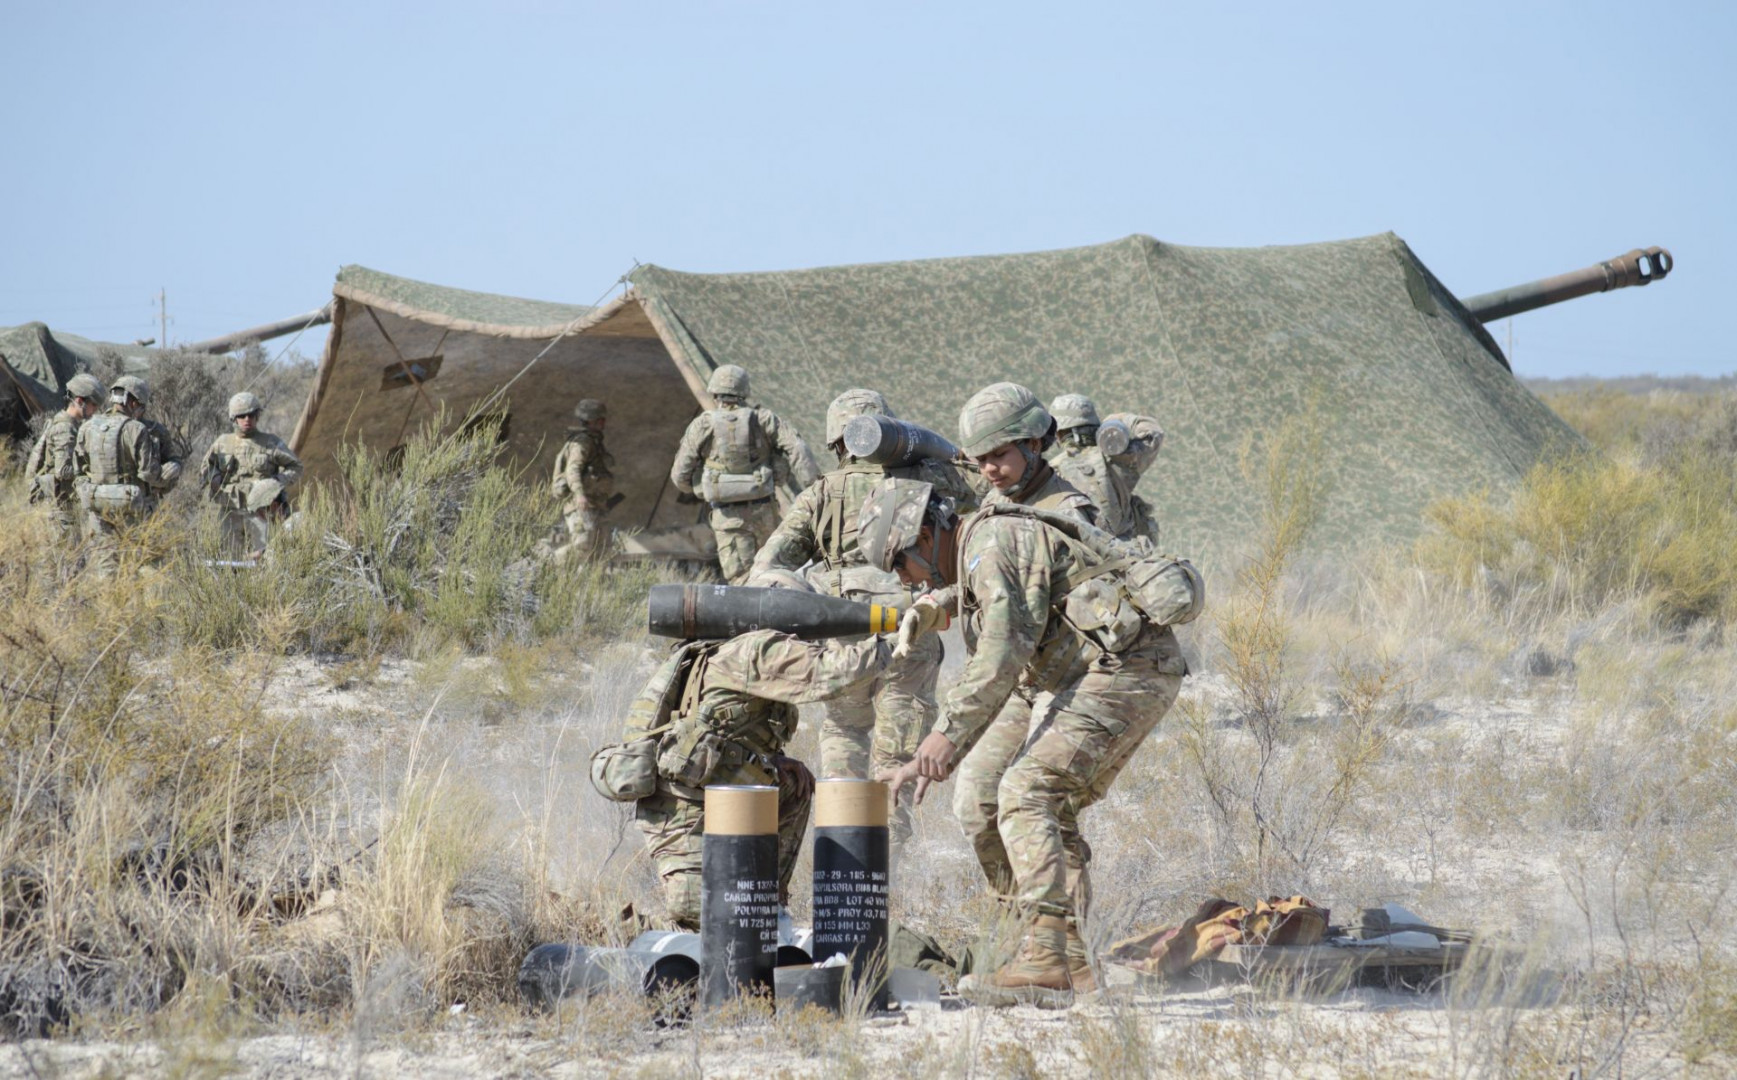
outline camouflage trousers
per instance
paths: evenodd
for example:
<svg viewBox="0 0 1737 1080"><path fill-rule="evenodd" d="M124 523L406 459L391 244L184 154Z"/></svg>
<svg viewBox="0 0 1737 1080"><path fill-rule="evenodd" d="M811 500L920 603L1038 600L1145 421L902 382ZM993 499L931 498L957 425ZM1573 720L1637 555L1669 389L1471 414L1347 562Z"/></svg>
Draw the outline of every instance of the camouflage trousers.
<svg viewBox="0 0 1737 1080"><path fill-rule="evenodd" d="M867 778L910 761L937 718L936 688L944 650L938 633L921 637L909 656L894 661L880 676L842 696L827 701L819 736L822 778ZM910 837L912 812L908 800L902 797L889 825L895 843Z"/></svg>
<svg viewBox="0 0 1737 1080"><path fill-rule="evenodd" d="M81 535L80 522L82 511L72 500L56 500L48 511L50 524L56 537L64 543L71 544L77 541Z"/></svg>
<svg viewBox="0 0 1737 1080"><path fill-rule="evenodd" d="M698 932L700 925L702 843L704 831L704 800L681 794L660 780L657 793L636 802L636 818L662 886L667 921L676 928ZM797 863L810 815L812 796L799 798L790 785L779 783L779 857L780 903L788 903L789 881ZM767 784L775 782L767 772L749 765L712 778L715 784Z"/></svg>
<svg viewBox="0 0 1737 1080"><path fill-rule="evenodd" d="M999 832L999 786L1004 775L1018 757L1027 740L1036 693L1023 685L1011 695L999 714L965 756L954 774L953 810L975 852L992 894L1004 898L1013 895L1014 883L1012 867Z"/></svg>
<svg viewBox="0 0 1737 1080"><path fill-rule="evenodd" d="M559 557L589 560L598 556L606 550L610 537L610 530L604 523L602 512L591 506L567 511L564 516L568 537L567 543L560 551Z"/></svg>
<svg viewBox="0 0 1737 1080"><path fill-rule="evenodd" d="M1079 813L1102 798L1138 747L1173 704L1186 668L1171 631L1149 629L1136 645L1120 654L1103 654L1053 695L1013 698L961 764L954 804L994 892L1011 898L1025 918L1048 914L1083 921L1090 906L1089 847L1079 829Z"/></svg>
<svg viewBox="0 0 1737 1080"><path fill-rule="evenodd" d="M726 581L731 585L741 584L748 576L756 553L777 528L781 520L776 498L769 498L758 502L716 505L710 510L709 523L716 538L720 568Z"/></svg>
<svg viewBox="0 0 1737 1080"><path fill-rule="evenodd" d="M85 510L84 515L84 531L90 547L90 565L99 577L112 576L120 566L122 546L130 534L139 529L148 519L148 515L108 516Z"/></svg>
<svg viewBox="0 0 1737 1080"><path fill-rule="evenodd" d="M221 543L225 558L244 559L265 551L270 535L270 524L257 514L231 510L224 513L221 529Z"/></svg>

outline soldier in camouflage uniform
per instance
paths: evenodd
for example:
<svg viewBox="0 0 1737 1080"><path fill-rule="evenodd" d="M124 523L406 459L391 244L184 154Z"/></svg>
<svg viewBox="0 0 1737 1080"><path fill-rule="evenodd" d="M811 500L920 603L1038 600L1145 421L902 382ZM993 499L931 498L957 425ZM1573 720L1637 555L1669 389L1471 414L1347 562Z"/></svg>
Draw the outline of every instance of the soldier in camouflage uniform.
<svg viewBox="0 0 1737 1080"><path fill-rule="evenodd" d="M1027 1001L1060 1008L1097 985L1080 926L1090 906L1089 849L1079 830L1079 814L1102 797L1131 756L1173 703L1187 669L1172 629L1149 622L1127 603L1115 568L1102 569L1105 550L1131 551L1104 533L1063 514L1007 504L986 508L964 525L921 483L888 479L862 509L864 555L871 563L895 569L908 584L950 586L951 597L963 614L969 655L964 672L943 703L942 716L911 763L887 778L895 790L915 780L921 793L930 781L944 780L990 729L1019 685L1044 693L1027 738L999 782L997 826L1010 870L1015 912L1026 932L1018 955L990 973L967 975L959 989L968 999L995 1006ZM933 621L933 614L914 609L901 628L900 645ZM1100 622L1082 616L1108 602L1119 618Z"/></svg>
<svg viewBox="0 0 1737 1080"><path fill-rule="evenodd" d="M603 445L607 411L604 402L588 398L580 401L573 411L581 426L570 430L568 440L557 455L552 482L552 493L563 501L563 512L568 534L568 545L557 551L557 559L570 554L581 559L591 559L606 549L610 533L604 521L614 495L612 471L613 458Z"/></svg>
<svg viewBox="0 0 1737 1080"><path fill-rule="evenodd" d="M630 709L625 737L630 741L658 731L660 716L670 717L658 743L657 790L635 803L637 820L663 887L667 917L675 927L699 930L701 855L704 826L704 787L710 784L776 785L779 789L780 902L784 904L809 817L815 779L805 765L782 754L798 723L798 705L833 697L873 680L890 661L890 646L883 637L872 637L860 643L807 642L774 630L758 630L724 641L684 642L656 673Z"/></svg>
<svg viewBox="0 0 1737 1080"><path fill-rule="evenodd" d="M85 514L85 532L92 545L93 565L98 573L106 577L118 567L120 540L140 524L156 506L157 493L163 485L158 445L149 428L138 417L150 392L147 384L133 376L127 382L111 392L108 410L86 422L79 430L75 443L76 478L75 487Z"/></svg>
<svg viewBox="0 0 1737 1080"><path fill-rule="evenodd" d="M907 607L911 595L893 574L866 565L858 549L858 510L873 487L888 475L928 481L963 510L975 508L975 493L951 462L925 460L914 466L887 469L851 457L844 447L844 426L856 415L873 414L894 417L883 396L874 390L851 389L838 396L827 409L826 438L839 463L801 493L755 558L750 581L772 570L798 571L813 562L807 579L825 593L863 602ZM894 663L879 679L829 701L820 734L822 778L866 778L909 761L934 720L937 708L935 690L943 653L939 636L926 636L911 654ZM909 804L897 806L891 825L895 843L909 837L911 826Z"/></svg>
<svg viewBox="0 0 1737 1080"><path fill-rule="evenodd" d="M1057 440L1048 457L1055 471L1088 496L1096 509L1096 525L1120 538L1129 530L1132 492L1125 473L1115 472L1095 442L1100 421L1095 403L1081 394L1064 394L1053 400L1050 410L1057 424Z"/></svg>
<svg viewBox="0 0 1737 1080"><path fill-rule="evenodd" d="M1096 511L1087 497L1053 470L1041 455L1054 442L1055 422L1030 390L1016 384L1000 383L986 388L970 398L960 417L961 449L979 463L980 473L991 489L983 504L1016 503L1067 514L1090 524ZM952 809L972 844L993 894L1004 899L1013 895L1015 875L999 830L999 790L1004 775L1026 742L1039 690L1022 682L1015 687L984 732L977 737L957 772ZM943 593L942 606L952 606L954 598Z"/></svg>
<svg viewBox="0 0 1737 1080"><path fill-rule="evenodd" d="M1129 430L1130 439L1127 451L1107 458L1112 474L1120 478L1122 486L1130 493L1128 523L1120 538L1134 541L1145 540L1155 547L1159 537L1159 527L1150 504L1134 492L1140 479L1156 460L1164 438L1164 430L1155 418L1133 413L1116 413L1104 418L1106 423L1119 422Z"/></svg>
<svg viewBox="0 0 1737 1080"><path fill-rule="evenodd" d="M69 380L66 387L68 402L66 408L51 418L30 450L26 470L30 480L30 502L52 502L51 520L61 541L72 541L78 537L78 513L74 483L78 472L75 451L76 436L81 424L97 414L104 396L101 384L89 374L79 372Z"/></svg>
<svg viewBox="0 0 1737 1080"><path fill-rule="evenodd" d="M1091 498L1099 512L1096 524L1125 542L1155 545L1158 538L1157 525L1150 505L1135 492L1139 479L1154 461L1164 433L1155 418L1131 413L1112 414L1100 421L1095 403L1083 395L1069 394L1057 397L1051 406L1058 425L1058 440L1049 457L1056 470ZM1118 423L1130 433L1127 448L1114 456L1106 452L1097 437L1103 424Z"/></svg>
<svg viewBox="0 0 1737 1080"><path fill-rule="evenodd" d="M685 431L671 470L670 480L684 496L699 496L711 507L710 524L717 539L720 568L727 582L738 585L748 576L756 551L780 524L774 490L782 482L803 491L818 478L819 469L796 429L766 408L748 406L749 382L745 369L725 364L712 373L707 389L716 406L695 419Z"/></svg>
<svg viewBox="0 0 1737 1080"><path fill-rule="evenodd" d="M223 540L226 551L237 557L262 557L266 549L274 517L282 517L280 504L284 490L299 480L303 464L278 436L258 430L258 419L264 407L256 395L243 391L231 397L227 407L236 430L216 437L203 462L202 483L209 498L224 510Z"/></svg>
<svg viewBox="0 0 1737 1080"><path fill-rule="evenodd" d="M157 455L160 463L157 478L151 483L155 498L153 507L177 485L184 469L184 455L167 427L158 421L143 414L149 402L149 388L140 377L127 375L119 377L111 387L111 396L124 394L134 403L128 406L133 417L141 422L150 432L157 449Z"/></svg>

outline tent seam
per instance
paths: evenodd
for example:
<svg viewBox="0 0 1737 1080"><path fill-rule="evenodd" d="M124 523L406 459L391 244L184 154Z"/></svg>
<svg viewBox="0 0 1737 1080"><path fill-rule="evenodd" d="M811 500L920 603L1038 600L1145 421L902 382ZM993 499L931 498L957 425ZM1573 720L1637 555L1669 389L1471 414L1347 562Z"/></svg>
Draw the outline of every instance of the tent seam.
<svg viewBox="0 0 1737 1080"><path fill-rule="evenodd" d="M1486 434L1495 445L1516 479L1523 478L1525 471L1513 458L1500 433L1492 425L1486 410L1477 409L1478 400L1464 384L1463 379L1455 379L1461 397L1471 406ZM1450 367L1456 363L1463 367L1463 362L1451 360L1441 346L1429 324L1423 320L1432 317L1419 310L1415 304L1408 304L1412 311L1412 318L1420 327L1427 342L1445 367ZM1390 244L1390 252L1398 259L1405 259L1409 254ZM1485 404L1492 404L1485 398Z"/></svg>

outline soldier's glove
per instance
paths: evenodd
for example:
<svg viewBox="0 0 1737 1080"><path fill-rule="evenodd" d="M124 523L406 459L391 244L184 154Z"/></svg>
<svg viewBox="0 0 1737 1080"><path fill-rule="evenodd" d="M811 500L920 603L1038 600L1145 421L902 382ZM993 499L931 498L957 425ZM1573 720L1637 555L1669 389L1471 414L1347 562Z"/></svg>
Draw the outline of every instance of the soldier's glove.
<svg viewBox="0 0 1737 1080"><path fill-rule="evenodd" d="M797 799L806 799L812 797L815 786L815 778L805 764L799 760L783 755L777 755L769 760L782 785L791 787Z"/></svg>
<svg viewBox="0 0 1737 1080"><path fill-rule="evenodd" d="M894 659L903 659L911 653L919 639L925 634L946 629L950 624L950 619L944 608L932 596L924 595L916 600L901 618L897 640L893 653Z"/></svg>
<svg viewBox="0 0 1737 1080"><path fill-rule="evenodd" d="M183 466L181 462L168 462L160 466L160 476L165 485L174 485L182 474Z"/></svg>

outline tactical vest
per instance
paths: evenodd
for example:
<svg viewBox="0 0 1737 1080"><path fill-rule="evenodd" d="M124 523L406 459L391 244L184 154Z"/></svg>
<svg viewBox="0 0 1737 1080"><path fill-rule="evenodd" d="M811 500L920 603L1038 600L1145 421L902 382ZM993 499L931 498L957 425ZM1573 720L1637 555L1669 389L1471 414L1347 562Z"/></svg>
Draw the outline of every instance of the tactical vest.
<svg viewBox="0 0 1737 1080"><path fill-rule="evenodd" d="M858 547L860 533L859 514L863 501L886 474L881 466L852 462L823 475L821 482L823 487L820 517L815 523L815 534L821 558L828 569L864 563Z"/></svg>
<svg viewBox="0 0 1737 1080"><path fill-rule="evenodd" d="M223 436L223 443L220 452L229 459L230 464L226 470L232 480L268 479L274 476L277 470L268 448L259 438L249 438L236 433L229 433Z"/></svg>
<svg viewBox="0 0 1737 1080"><path fill-rule="evenodd" d="M688 798L700 798L706 782L718 771L755 761L770 772L770 758L781 753L796 729L799 716L796 706L731 691L705 689L705 668L720 642L690 642L679 647L654 675L629 710L626 726L627 741L659 734L657 772L671 788Z"/></svg>
<svg viewBox="0 0 1737 1080"><path fill-rule="evenodd" d="M614 462L613 456L605 449L602 438L594 433L586 432L575 440L586 449L586 461L581 470L582 479L591 480L612 476L610 468Z"/></svg>
<svg viewBox="0 0 1737 1080"><path fill-rule="evenodd" d="M822 476L818 483L822 493L817 515L812 524L820 567L809 576L816 586L833 595L863 600L900 598L899 603L908 602L909 591L894 574L868 565L860 550L860 510L864 501L886 475L916 475L913 469L886 470L879 466L852 461Z"/></svg>
<svg viewBox="0 0 1737 1080"><path fill-rule="evenodd" d="M774 480L764 436L754 438L759 427L754 408L716 408L705 414L711 429L712 438L702 477L702 493L708 502L723 505L762 500L773 496Z"/></svg>
<svg viewBox="0 0 1737 1080"><path fill-rule="evenodd" d="M132 419L118 412L106 412L86 422L90 432L84 436L87 446L89 477L93 484L138 484L137 463L127 459L131 456L122 453L121 440L126 426Z"/></svg>
<svg viewBox="0 0 1737 1080"><path fill-rule="evenodd" d="M1054 691L1084 656L1125 651L1134 645L1147 625L1164 629L1193 620L1204 607L1204 579L1188 560L1164 554L1150 554L1116 540L1112 535L1069 514L1020 503L1003 502L984 507L960 530L958 541L962 566L968 537L984 522L996 516L1020 516L1041 522L1059 534L1070 561L1050 582L1050 611L1043 637L1028 667L1028 682L1039 689ZM961 588L961 610L974 632L976 608L969 593ZM1072 633L1054 633L1058 622Z"/></svg>
<svg viewBox="0 0 1737 1080"><path fill-rule="evenodd" d="M983 508L993 505L1021 505L1064 514L1080 514L1083 519L1092 507L1089 497L1066 482L1051 465L1050 474L1032 497L1026 502L1018 502L1011 496L990 488L983 500Z"/></svg>
<svg viewBox="0 0 1737 1080"><path fill-rule="evenodd" d="M713 409L706 414L711 428L712 440L706 466L722 473L740 474L749 472L766 463L764 455L755 458L753 433L758 426L754 410L746 407Z"/></svg>

